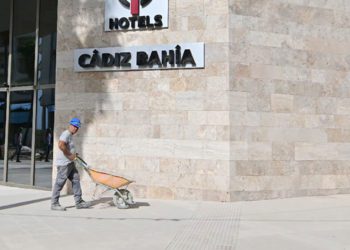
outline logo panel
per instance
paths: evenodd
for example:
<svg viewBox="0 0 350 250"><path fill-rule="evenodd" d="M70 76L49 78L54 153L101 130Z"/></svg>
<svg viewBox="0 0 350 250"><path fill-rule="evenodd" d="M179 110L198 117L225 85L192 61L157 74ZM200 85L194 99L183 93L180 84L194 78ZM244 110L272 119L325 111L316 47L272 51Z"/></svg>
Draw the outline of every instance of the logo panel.
<svg viewBox="0 0 350 250"><path fill-rule="evenodd" d="M105 0L105 31L137 30L159 29L168 27L168 0Z"/></svg>

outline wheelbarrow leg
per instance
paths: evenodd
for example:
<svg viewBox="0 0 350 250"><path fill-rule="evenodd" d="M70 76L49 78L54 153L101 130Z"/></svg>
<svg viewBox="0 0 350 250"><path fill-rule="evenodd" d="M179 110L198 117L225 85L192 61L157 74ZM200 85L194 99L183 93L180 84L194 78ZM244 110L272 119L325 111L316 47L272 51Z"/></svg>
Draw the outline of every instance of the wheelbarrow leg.
<svg viewBox="0 0 350 250"><path fill-rule="evenodd" d="M109 188L103 186L98 184L99 183L95 183L95 187L94 192L92 195L92 198L91 199L95 201L95 200L99 200L103 194L109 190ZM97 192L99 188L103 188L104 189L100 192Z"/></svg>
<svg viewBox="0 0 350 250"><path fill-rule="evenodd" d="M101 197L98 196L97 198L96 195L98 187L98 186L95 182L95 186L94 191L92 196L92 200L97 200Z"/></svg>

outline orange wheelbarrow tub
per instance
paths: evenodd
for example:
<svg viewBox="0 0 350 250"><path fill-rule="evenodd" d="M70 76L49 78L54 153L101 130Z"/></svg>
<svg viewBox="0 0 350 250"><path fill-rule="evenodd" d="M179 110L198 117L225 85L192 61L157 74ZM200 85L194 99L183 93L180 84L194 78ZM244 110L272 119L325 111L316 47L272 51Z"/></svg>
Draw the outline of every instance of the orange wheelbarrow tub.
<svg viewBox="0 0 350 250"><path fill-rule="evenodd" d="M129 208L130 206L136 204L133 200L133 196L129 190L127 190L127 186L134 181L127 179L123 177L113 175L92 169L88 165L81 157L77 157L75 161L80 166L85 170L96 185L101 185L105 187L106 191L111 190L115 192L113 197L113 201L114 205L121 209Z"/></svg>

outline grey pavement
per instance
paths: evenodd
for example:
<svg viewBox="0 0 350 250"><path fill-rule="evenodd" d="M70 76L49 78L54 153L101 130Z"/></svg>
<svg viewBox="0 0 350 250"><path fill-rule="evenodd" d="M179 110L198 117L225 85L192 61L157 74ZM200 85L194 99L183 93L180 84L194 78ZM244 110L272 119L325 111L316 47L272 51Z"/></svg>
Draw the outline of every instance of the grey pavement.
<svg viewBox="0 0 350 250"><path fill-rule="evenodd" d="M53 211L49 210L51 192L0 186L0 250L15 249L37 250L58 249L175 249L195 249L286 250L290 249L305 250L324 250L350 249L350 195L339 195L323 197L309 197L248 202L223 203L217 202L183 201L146 200L134 198L138 203L134 209L120 210L112 205L110 193L106 193L99 201L95 201L92 209L82 210L75 209L72 195L61 198L61 203L69 208L64 212Z"/></svg>

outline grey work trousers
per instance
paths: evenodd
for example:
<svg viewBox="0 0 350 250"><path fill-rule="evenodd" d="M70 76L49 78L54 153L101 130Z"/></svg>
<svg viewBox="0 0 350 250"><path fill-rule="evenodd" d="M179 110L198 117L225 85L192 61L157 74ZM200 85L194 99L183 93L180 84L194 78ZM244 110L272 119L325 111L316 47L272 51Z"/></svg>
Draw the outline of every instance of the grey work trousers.
<svg viewBox="0 0 350 250"><path fill-rule="evenodd" d="M66 166L58 166L57 169L57 175L53 190L51 201L52 204L55 204L59 202L60 192L64 186L68 178L72 183L72 187L74 196L75 204L79 203L82 199L82 192L80 184L80 177L74 162L72 162Z"/></svg>

